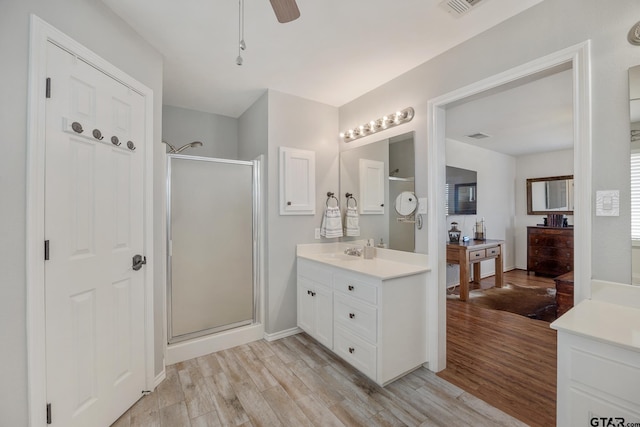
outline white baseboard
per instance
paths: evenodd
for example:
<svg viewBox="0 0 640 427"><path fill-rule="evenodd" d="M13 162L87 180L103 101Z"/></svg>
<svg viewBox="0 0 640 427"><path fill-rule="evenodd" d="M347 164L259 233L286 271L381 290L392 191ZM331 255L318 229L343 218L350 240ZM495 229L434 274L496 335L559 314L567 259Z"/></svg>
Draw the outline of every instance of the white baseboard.
<svg viewBox="0 0 640 427"><path fill-rule="evenodd" d="M164 369L155 377L153 385L153 391L166 377L166 368L162 368Z"/></svg>
<svg viewBox="0 0 640 427"><path fill-rule="evenodd" d="M261 339L264 337L264 325L260 324L256 324L238 328L187 341L169 345L167 348L166 364L169 365L198 357Z"/></svg>
<svg viewBox="0 0 640 427"><path fill-rule="evenodd" d="M290 336L303 332L303 330L298 327L294 327L286 330L280 331L276 333L271 334L265 333L264 335L264 339L269 342L273 341Z"/></svg>

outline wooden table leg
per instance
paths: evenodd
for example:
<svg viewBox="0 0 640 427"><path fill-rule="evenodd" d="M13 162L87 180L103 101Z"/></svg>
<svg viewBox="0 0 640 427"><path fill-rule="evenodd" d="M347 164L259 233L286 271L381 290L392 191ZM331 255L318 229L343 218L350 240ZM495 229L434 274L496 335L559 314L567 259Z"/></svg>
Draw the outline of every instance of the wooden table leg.
<svg viewBox="0 0 640 427"><path fill-rule="evenodd" d="M481 275L481 262L477 262L473 263L473 283L480 285Z"/></svg>
<svg viewBox="0 0 640 427"><path fill-rule="evenodd" d="M460 277L460 300L465 302L468 298L469 294L469 264L468 260L463 260L459 263Z"/></svg>
<svg viewBox="0 0 640 427"><path fill-rule="evenodd" d="M502 248L501 246L501 251L499 255L495 258L495 287L500 288L503 286L503 271L502 252Z"/></svg>

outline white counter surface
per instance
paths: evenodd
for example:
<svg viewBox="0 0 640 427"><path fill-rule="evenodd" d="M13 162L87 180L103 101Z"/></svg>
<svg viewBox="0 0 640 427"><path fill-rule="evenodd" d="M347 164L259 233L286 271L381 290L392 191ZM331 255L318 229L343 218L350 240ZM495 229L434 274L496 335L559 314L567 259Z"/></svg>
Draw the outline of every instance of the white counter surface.
<svg viewBox="0 0 640 427"><path fill-rule="evenodd" d="M297 257L322 263L349 271L371 276L384 280L418 274L430 271L427 255L376 248L376 256L372 259L365 259L361 257L347 257L341 256L347 247L362 247L362 245L351 243L328 243L324 244L298 244L297 249Z"/></svg>
<svg viewBox="0 0 640 427"><path fill-rule="evenodd" d="M562 331L595 339L606 343L619 345L634 351L640 351L640 309L598 300L584 300L551 324L551 328Z"/></svg>

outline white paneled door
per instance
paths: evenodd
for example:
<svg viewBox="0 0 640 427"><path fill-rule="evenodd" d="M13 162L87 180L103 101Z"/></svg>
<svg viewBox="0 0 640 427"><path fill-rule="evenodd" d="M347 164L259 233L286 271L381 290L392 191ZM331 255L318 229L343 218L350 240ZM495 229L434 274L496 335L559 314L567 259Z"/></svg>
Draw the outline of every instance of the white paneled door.
<svg viewBox="0 0 640 427"><path fill-rule="evenodd" d="M45 262L46 322L46 368L47 400L51 405L52 424L58 426L108 426L141 397L145 384L145 346L144 265L133 268L133 255L143 255L143 216L144 100L141 95L58 47L50 43L47 49L47 74L50 79L49 97L46 102L46 130L45 237L48 241L48 258Z"/></svg>

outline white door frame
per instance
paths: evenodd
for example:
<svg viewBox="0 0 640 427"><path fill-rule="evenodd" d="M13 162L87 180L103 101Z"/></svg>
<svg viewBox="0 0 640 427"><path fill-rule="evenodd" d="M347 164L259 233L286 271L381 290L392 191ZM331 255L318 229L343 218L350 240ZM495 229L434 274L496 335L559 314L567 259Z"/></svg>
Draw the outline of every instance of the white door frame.
<svg viewBox="0 0 640 427"><path fill-rule="evenodd" d="M27 150L26 274L27 320L28 396L30 426L45 426L46 388L45 304L44 231L45 205L45 106L47 43L52 42L142 95L145 100L145 145L143 202L144 206L144 254L152 255L153 243L153 91L36 16L31 14L30 25ZM154 382L153 256L148 256L145 271L144 285L145 295L145 335L146 389L153 389Z"/></svg>
<svg viewBox="0 0 640 427"><path fill-rule="evenodd" d="M590 41L575 45L453 91L428 101L428 148L429 206L428 229L433 231L428 243L428 254L434 254L432 274L436 282L430 287L428 312L430 328L429 347L430 370L437 371L446 368L446 250L447 232L446 213L444 209L446 106L451 103L563 64L571 64L573 77L573 105L574 121L573 125L575 190L574 237L574 301L576 303L591 297L591 164L592 150L591 115Z"/></svg>

